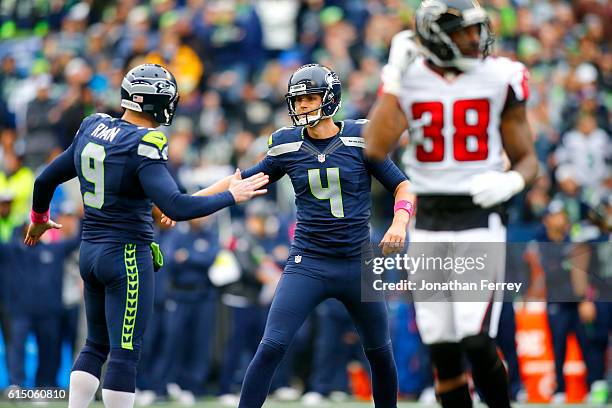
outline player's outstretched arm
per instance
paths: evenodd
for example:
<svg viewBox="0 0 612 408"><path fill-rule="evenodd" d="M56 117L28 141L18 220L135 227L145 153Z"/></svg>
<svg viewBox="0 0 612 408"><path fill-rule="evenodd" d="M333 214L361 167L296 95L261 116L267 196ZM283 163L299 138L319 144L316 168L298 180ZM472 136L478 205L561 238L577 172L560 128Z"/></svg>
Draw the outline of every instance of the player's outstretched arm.
<svg viewBox="0 0 612 408"><path fill-rule="evenodd" d="M484 208L489 208L506 201L525 188L526 184L531 182L537 174L538 166L531 129L527 120L525 104L521 104L504 111L500 128L502 134L503 146L512 164L512 170L505 172L492 171L476 175L472 181L471 193L474 203Z"/></svg>
<svg viewBox="0 0 612 408"><path fill-rule="evenodd" d="M366 155L381 161L394 147L402 133L408 128L407 118L402 110L398 99L402 91L402 79L410 67L420 54L420 48L414 40L414 33L409 30L398 32L392 39L388 62L382 69L380 93L379 97L370 113L369 120L363 131L363 136L366 141Z"/></svg>
<svg viewBox="0 0 612 408"><path fill-rule="evenodd" d="M220 193L229 190L231 185L232 180L243 178L248 179L259 174L264 174L271 175L270 182L273 182L279 179L283 174L276 174L279 173L276 167L271 163L269 158L266 158L254 166L243 171L237 169L233 175L227 176L207 187L193 194L195 196L207 196Z"/></svg>
<svg viewBox="0 0 612 408"><path fill-rule="evenodd" d="M246 201L252 197L248 197L244 200L240 201L240 198L236 199L237 195L242 194L241 188L249 185L249 183L257 185L261 187L269 182L269 178L265 174L261 172L254 174L246 179L242 180L241 171L238 168L232 176L227 176L212 185L193 194L193 196L212 196L227 191L231 192L237 202ZM162 213L161 220L162 223L173 227L176 223L173 219L164 213ZM257 195L265 194L267 189L257 190ZM241 180L247 182L245 183L237 183ZM261 184L261 183L265 178L265 183Z"/></svg>
<svg viewBox="0 0 612 408"><path fill-rule="evenodd" d="M521 174L526 184L531 183L536 177L538 170L538 163L534 145L534 137L527 118L526 107L523 105L519 105L505 111L502 117L501 126L500 130L502 135L504 148L512 164L512 170L516 171Z"/></svg>
<svg viewBox="0 0 612 408"><path fill-rule="evenodd" d="M263 174L269 175L269 182L272 183L283 177L284 173L268 155L267 157L252 167L240 172L238 168L235 173L216 182L212 185L195 193L194 196L208 196L221 193L229 190L232 180L238 177L239 179L243 177L248 180L256 176L260 177ZM165 214L162 213L161 222L169 226L173 226L177 223Z"/></svg>
<svg viewBox="0 0 612 408"><path fill-rule="evenodd" d="M366 154L373 159L382 160L387 154L393 150L402 133L407 129L408 123L405 115L400 106L398 98L394 95L387 93L383 93L378 99L372 109L369 116L369 122L363 127L362 134L366 142Z"/></svg>
<svg viewBox="0 0 612 408"><path fill-rule="evenodd" d="M231 180L235 177L235 173L234 175L227 176L209 186L209 187L202 189L193 194L193 196L209 196L222 193L229 190ZM161 223L165 224L172 227L176 225L176 221L167 216L166 214L162 213L161 218ZM239 172L238 168L235 172Z"/></svg>
<svg viewBox="0 0 612 408"><path fill-rule="evenodd" d="M228 191L232 194L237 203L241 203L247 201L256 196L267 193L267 189L257 190L261 187L269 183L269 176L261 172L253 175L243 180L239 169L236 169L235 174L231 177Z"/></svg>
<svg viewBox="0 0 612 408"><path fill-rule="evenodd" d="M169 219L180 221L206 216L228 206L246 201L258 195L265 194L268 190L259 190L263 185L267 184L269 180L267 175L259 174L244 180L238 180L226 191L206 197L194 196L180 193L174 180L163 163L154 163L142 168L138 174L141 185L144 191Z"/></svg>
<svg viewBox="0 0 612 408"><path fill-rule="evenodd" d="M26 245L31 246L35 245L46 231L53 228L57 229L63 226L56 223L51 220L49 216L49 206L55 190L57 186L77 176L73 160L74 148L73 144L70 147L51 162L35 180L33 194L33 201L31 215L31 223L28 228L24 242Z"/></svg>
<svg viewBox="0 0 612 408"><path fill-rule="evenodd" d="M208 196L220 193L224 191L228 191L230 186L230 182L235 175L235 173L225 177L206 188L200 190L193 194L195 196ZM239 173L239 168L235 171Z"/></svg>

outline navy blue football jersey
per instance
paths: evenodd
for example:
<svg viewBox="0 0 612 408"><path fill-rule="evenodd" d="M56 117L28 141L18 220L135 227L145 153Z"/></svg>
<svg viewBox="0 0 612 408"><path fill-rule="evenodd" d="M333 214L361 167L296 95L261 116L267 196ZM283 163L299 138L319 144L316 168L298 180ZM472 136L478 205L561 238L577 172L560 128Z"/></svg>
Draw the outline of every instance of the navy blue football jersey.
<svg viewBox="0 0 612 408"><path fill-rule="evenodd" d="M152 223L152 202L145 194L140 184L137 173L142 167L152 163L167 160L167 138L163 133L151 128L139 127L128 122L102 114L94 114L84 120L74 139L74 162L79 180L85 211L83 226L83 239L96 242L150 242L154 239Z"/></svg>
<svg viewBox="0 0 612 408"><path fill-rule="evenodd" d="M340 129L338 134L330 138L320 140L309 137L305 127L288 127L279 129L270 136L268 153L264 159L255 166L243 172L243 179L261 171L269 175L272 183L286 174L290 177L295 191L297 212L297 223L293 248L301 251L324 256L357 258L361 255L362 246L369 241L369 223L371 212L371 176L375 176L391 193L406 178L399 168L388 158L381 162L374 162L367 159L364 154L365 141L361 136L361 128L368 120L347 120L337 123Z"/></svg>

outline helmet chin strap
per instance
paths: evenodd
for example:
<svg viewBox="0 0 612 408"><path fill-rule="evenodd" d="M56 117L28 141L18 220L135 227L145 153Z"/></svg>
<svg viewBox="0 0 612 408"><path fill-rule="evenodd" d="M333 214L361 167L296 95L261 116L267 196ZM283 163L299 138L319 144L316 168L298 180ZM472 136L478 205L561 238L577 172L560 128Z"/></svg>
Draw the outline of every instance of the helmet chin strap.
<svg viewBox="0 0 612 408"><path fill-rule="evenodd" d="M297 118L297 125L301 126L310 127L316 126L323 117L321 113L322 113L323 103L317 108L311 110L311 111L300 113L295 112L295 106L293 109ZM311 113L316 112L315 115Z"/></svg>
<svg viewBox="0 0 612 408"><path fill-rule="evenodd" d="M423 47L423 54L437 66L443 68L455 68L463 72L468 72L473 69L483 60L486 53L486 46L489 36L483 22L478 21L474 23L478 23L481 24L480 31L480 44L479 48L483 56L475 58L473 57L466 57L447 33L443 31L437 23L432 23L432 30L435 31L444 44L453 52L454 58L450 60L442 60L434 53L430 51L427 47Z"/></svg>
<svg viewBox="0 0 612 408"><path fill-rule="evenodd" d="M314 114L316 115L309 116L308 113L307 113L299 115L301 116L298 121L298 124L302 126L309 127L313 127L317 125L320 121L322 117L320 113Z"/></svg>

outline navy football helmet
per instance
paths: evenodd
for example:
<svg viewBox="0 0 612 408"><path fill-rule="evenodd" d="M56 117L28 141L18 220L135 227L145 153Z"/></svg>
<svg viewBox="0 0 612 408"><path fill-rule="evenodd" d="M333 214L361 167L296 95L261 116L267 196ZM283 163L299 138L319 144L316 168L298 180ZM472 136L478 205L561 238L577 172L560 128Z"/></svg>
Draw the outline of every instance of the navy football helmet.
<svg viewBox="0 0 612 408"><path fill-rule="evenodd" d="M144 112L150 114L157 123L169 126L172 122L178 103L179 97L177 83L175 78L170 72L159 65L155 64L142 64L130 70L123 79L121 87L121 107L139 112Z"/></svg>
<svg viewBox="0 0 612 408"><path fill-rule="evenodd" d="M424 0L417 9L415 15L415 25L417 37L423 47L427 58L439 67L448 68L452 67L464 71L469 70L482 58L487 56L494 41L491 31L489 19L485 10L474 0ZM451 33L473 25L478 25L480 29L480 40L479 49L481 58L466 57L451 38Z"/></svg>
<svg viewBox="0 0 612 408"><path fill-rule="evenodd" d="M295 71L289 80L288 85L288 91L285 97L288 106L289 114L295 126L304 126L311 127L316 125L321 119L331 117L336 114L341 104L341 84L336 73L328 68L318 64L306 64ZM297 113L295 109L295 100L297 96L306 94L321 94L322 98L321 105L315 109L302 113Z"/></svg>

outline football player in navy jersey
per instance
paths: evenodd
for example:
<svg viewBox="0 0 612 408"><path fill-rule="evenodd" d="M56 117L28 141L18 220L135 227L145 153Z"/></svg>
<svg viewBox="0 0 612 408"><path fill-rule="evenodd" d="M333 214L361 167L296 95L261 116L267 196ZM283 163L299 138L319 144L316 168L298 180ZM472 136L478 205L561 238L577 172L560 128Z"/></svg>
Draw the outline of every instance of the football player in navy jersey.
<svg viewBox="0 0 612 408"><path fill-rule="evenodd" d="M367 160L364 156L364 142L360 135L365 120L332 121L341 103L341 85L336 73L316 63L300 67L290 78L286 98L290 116L295 126L279 129L270 136L268 153L264 159L253 167L242 172L244 177L262 172L270 176L271 183L288 174L296 193L297 225L289 258L270 309L262 341L246 373L239 406L246 408L262 407L268 393L272 376L298 329L312 310L326 298L336 298L344 304L356 325L371 368L374 400L377 408L395 408L397 400L397 377L388 330L386 306L383 299L377 302L362 302L361 297L361 272L363 249L369 245L371 204L370 188L372 175L395 195L395 217L383 240L383 254L403 247L412 206L410 200L409 183L404 175L388 157L380 162ZM227 188L229 182L227 178L195 194L217 194Z"/></svg>
<svg viewBox="0 0 612 408"><path fill-rule="evenodd" d="M269 181L261 172L241 181L238 173L231 179L229 190L209 197L195 197L180 193L166 166L168 146L166 135L154 129L161 124L170 125L179 99L176 80L172 74L159 65L143 64L131 69L122 81L120 105L126 109L121 119L102 114L94 114L84 119L71 145L46 168L35 181L31 217L25 243L33 246L47 229L62 227L49 219L49 205L56 186L78 176L85 207L80 255L80 271L83 279L88 331L86 343L74 364L70 378L69 408L87 407L91 401L100 383L102 365L109 358L102 393L105 407L121 408L133 407L136 371L143 334L152 311L154 267L160 267L164 260L153 243L152 202L175 219L184 220L204 216L267 191L257 189Z"/></svg>

